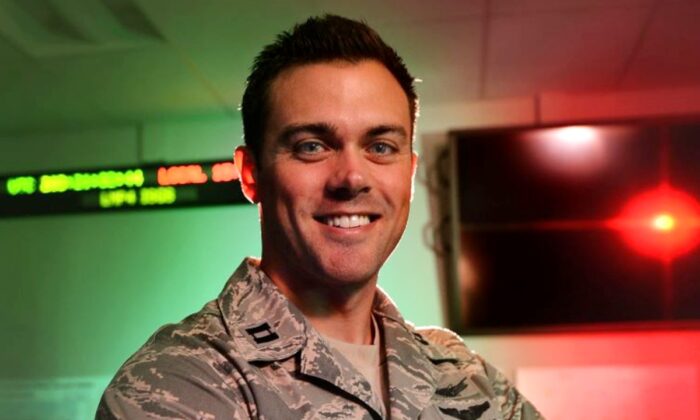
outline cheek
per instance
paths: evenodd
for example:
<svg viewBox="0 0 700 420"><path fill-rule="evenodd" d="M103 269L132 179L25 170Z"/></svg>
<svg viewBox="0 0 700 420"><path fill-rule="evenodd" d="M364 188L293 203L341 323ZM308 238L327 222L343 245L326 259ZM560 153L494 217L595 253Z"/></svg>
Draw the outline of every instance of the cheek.
<svg viewBox="0 0 700 420"><path fill-rule="evenodd" d="M403 170L389 177L388 174L380 174L379 180L381 180L381 188L387 198L395 208L402 209L409 206L412 192L411 171L409 170Z"/></svg>
<svg viewBox="0 0 700 420"><path fill-rule="evenodd" d="M284 208L293 212L302 211L310 205L315 202L317 198L322 196L323 188L320 176L313 171L309 170L290 170L280 171L272 181L277 187L273 198L278 208Z"/></svg>

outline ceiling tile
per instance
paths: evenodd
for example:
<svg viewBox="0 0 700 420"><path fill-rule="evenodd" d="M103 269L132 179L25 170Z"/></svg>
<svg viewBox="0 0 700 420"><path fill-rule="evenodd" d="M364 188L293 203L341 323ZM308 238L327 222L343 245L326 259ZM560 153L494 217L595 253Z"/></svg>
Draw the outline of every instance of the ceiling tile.
<svg viewBox="0 0 700 420"><path fill-rule="evenodd" d="M174 53L162 48L148 49L73 57L66 59L45 60L22 69L19 77L0 92L0 112L4 117L0 123L0 127L5 131L29 130L45 126L54 126L138 121L160 115L202 109L211 110L216 108L207 92L200 88Z"/></svg>
<svg viewBox="0 0 700 420"><path fill-rule="evenodd" d="M578 12L594 10L627 8L644 7L648 7L653 4L655 0L491 0L491 13L496 14L521 14L551 12Z"/></svg>
<svg viewBox="0 0 700 420"><path fill-rule="evenodd" d="M195 83L192 87L207 91L213 96L212 101L221 103L230 110L235 110L240 102L247 75L255 57L263 46L273 41L276 34L307 18L313 9L310 1L300 1L292 2L281 0L266 1L264 9L258 1L247 0L234 2L221 0L201 2L195 8L190 0L150 0L139 2L146 13L163 35L167 42L182 58Z"/></svg>
<svg viewBox="0 0 700 420"><path fill-rule="evenodd" d="M404 1L398 8L398 0L383 2L360 1L351 3L331 0L316 1L289 7L289 2L279 2L279 8L275 5L269 7L275 13L269 13L265 19L259 19L260 8L247 1L241 3L242 7L228 8L209 6L190 13L185 12L191 3L177 1L164 13L165 4L172 5L170 0L142 2L145 10L168 41L181 50L226 101L234 107L240 102L245 81L254 58L263 46L273 41L275 35L314 14L336 13L354 18L366 19L406 60L412 72L425 81L418 87L424 101L467 99L474 97L477 66L478 42L480 29L478 18L457 18L462 15L472 15L481 13L482 0L459 1L441 1L429 7L417 0ZM382 13L385 7L393 13Z"/></svg>
<svg viewBox="0 0 700 420"><path fill-rule="evenodd" d="M483 16L485 0L435 0L428 2L421 0L385 0L381 1L367 0L358 0L350 2L345 0L317 0L313 3L318 13L332 13L356 19L365 19L371 25L377 25L377 30L384 23L411 22L415 23L432 21L457 20Z"/></svg>
<svg viewBox="0 0 700 420"><path fill-rule="evenodd" d="M697 2L665 4L656 11L638 53L634 58L621 84L621 88L632 89L637 89L700 84L700 16L700 6Z"/></svg>
<svg viewBox="0 0 700 420"><path fill-rule="evenodd" d="M87 123L93 125L111 121L139 121L157 116L172 116L228 110L235 113L253 57L280 32L312 15L329 12L367 20L405 59L412 73L424 81L417 86L423 105L517 96L556 91L575 93L590 90L639 89L674 84L700 84L700 55L697 50L700 40L696 23L700 17L698 1L682 0L663 0L642 44L637 45L652 0L389 0L382 1L360 0L351 3L343 0L269 0L263 3L251 0L207 0L194 3L190 0L134 0L165 41L128 50L34 60L0 37L0 131ZM483 20L488 6L490 11L485 68L481 69ZM90 18L92 0L70 0L76 14ZM479 80L485 78L485 97L480 97ZM623 84L618 84L625 68Z"/></svg>
<svg viewBox="0 0 700 420"><path fill-rule="evenodd" d="M17 48L17 46L5 40L5 38L0 37L0 64L0 92L5 84L13 84L17 77L22 77L20 73L27 65L31 65L31 59Z"/></svg>
<svg viewBox="0 0 700 420"><path fill-rule="evenodd" d="M494 16L491 22L488 46L486 97L528 95L546 91L563 91L604 90L613 88L627 58L631 53L647 15L647 9L625 9L595 10L567 13L546 13Z"/></svg>
<svg viewBox="0 0 700 420"><path fill-rule="evenodd" d="M482 25L480 19L467 18L458 21L435 23L426 23L419 25L386 25L380 29L380 33L388 43L394 47L404 59L413 76L423 80L416 86L423 104L444 102L475 100L478 96L479 64Z"/></svg>

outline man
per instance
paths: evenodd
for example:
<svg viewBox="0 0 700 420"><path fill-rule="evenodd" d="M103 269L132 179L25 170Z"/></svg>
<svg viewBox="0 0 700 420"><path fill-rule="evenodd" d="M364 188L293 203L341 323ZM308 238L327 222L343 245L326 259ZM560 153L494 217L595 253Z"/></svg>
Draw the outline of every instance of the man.
<svg viewBox="0 0 700 420"><path fill-rule="evenodd" d="M163 327L121 368L103 396L97 418L298 419L334 418L341 419L437 419L539 419L536 411L496 370L468 350L456 334L437 328L417 329L403 319L389 298L377 286L378 271L398 243L407 221L417 158L412 148L417 102L412 79L399 56L366 25L336 16L313 18L281 35L257 57L241 104L246 145L235 150L235 158L244 194L259 206L262 238L262 258L244 260L217 299L180 323Z"/></svg>

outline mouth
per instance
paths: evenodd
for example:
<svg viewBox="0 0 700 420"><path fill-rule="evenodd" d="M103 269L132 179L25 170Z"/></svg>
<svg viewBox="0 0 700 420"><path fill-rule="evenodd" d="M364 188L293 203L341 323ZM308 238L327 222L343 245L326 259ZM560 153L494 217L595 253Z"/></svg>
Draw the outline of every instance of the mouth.
<svg viewBox="0 0 700 420"><path fill-rule="evenodd" d="M332 227L346 229L358 228L370 224L379 218L379 215L367 214L339 214L337 215L331 215L315 216L314 219L321 223L325 224Z"/></svg>

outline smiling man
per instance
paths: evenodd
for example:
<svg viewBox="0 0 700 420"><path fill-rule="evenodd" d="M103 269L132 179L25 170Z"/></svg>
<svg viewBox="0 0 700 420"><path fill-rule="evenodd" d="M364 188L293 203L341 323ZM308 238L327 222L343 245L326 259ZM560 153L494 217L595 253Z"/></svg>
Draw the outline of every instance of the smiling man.
<svg viewBox="0 0 700 420"><path fill-rule="evenodd" d="M536 419L540 415L499 372L470 351L456 334L440 328L416 328L403 319L391 300L377 286L378 272L401 238L408 217L417 157L412 147L417 101L412 79L399 56L366 24L335 16L313 18L281 35L257 57L242 102L246 146L236 149L235 158L244 194L259 206L262 241L262 259L247 258L231 277L218 298L178 324L163 327L120 369L101 400L97 418L288 419L438 419Z"/></svg>

